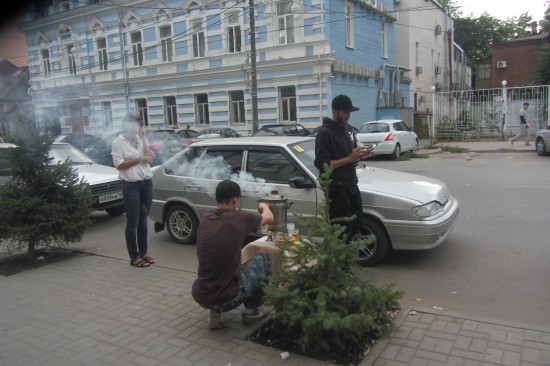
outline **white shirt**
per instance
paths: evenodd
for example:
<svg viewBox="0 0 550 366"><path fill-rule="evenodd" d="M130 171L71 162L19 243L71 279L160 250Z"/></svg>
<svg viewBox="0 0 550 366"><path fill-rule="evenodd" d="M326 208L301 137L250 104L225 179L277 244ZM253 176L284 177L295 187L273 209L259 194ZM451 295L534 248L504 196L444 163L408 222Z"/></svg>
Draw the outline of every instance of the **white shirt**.
<svg viewBox="0 0 550 366"><path fill-rule="evenodd" d="M121 134L112 142L112 150L111 154L113 159L113 164L116 168L125 161L138 158L144 155L144 146L141 138L137 138L138 143L137 148ZM141 162L127 169L119 170L119 179L131 182L141 181L152 177L152 171L149 163L141 163Z"/></svg>

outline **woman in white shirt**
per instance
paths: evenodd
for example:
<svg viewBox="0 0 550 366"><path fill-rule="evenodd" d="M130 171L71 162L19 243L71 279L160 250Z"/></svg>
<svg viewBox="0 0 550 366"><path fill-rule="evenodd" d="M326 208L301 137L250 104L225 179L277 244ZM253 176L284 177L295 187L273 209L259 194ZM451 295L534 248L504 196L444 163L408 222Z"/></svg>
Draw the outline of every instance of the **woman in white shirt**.
<svg viewBox="0 0 550 366"><path fill-rule="evenodd" d="M154 157L146 137L146 133L139 115L134 113L127 113L123 119L123 131L112 143L112 153L113 164L119 171L119 179L121 179L125 213L127 221L125 232L125 237L131 265L144 268L156 261L148 255L148 247L147 238L148 226L147 222L152 200L153 189L152 180L152 172L150 164Z"/></svg>

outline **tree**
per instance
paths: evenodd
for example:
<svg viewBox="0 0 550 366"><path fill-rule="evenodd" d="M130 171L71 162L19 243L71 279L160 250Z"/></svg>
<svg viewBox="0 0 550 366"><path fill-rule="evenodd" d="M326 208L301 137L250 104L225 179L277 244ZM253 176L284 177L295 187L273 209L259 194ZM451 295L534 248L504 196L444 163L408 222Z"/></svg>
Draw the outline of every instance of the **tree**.
<svg viewBox="0 0 550 366"><path fill-rule="evenodd" d="M479 17L470 16L462 17L459 11L457 16L454 20L454 41L459 44L469 58L475 64L491 56L492 52L492 45L496 43L506 41L520 37L524 37L530 34L530 26L533 18L526 13L522 14L518 17L513 17L504 21L492 16L485 12Z"/></svg>
<svg viewBox="0 0 550 366"><path fill-rule="evenodd" d="M28 260L34 260L35 249L52 243L63 245L80 240L89 222L89 215L91 211L91 192L86 183L78 178L78 174L70 165L68 161L57 165L49 165L52 159L47 156L52 142L47 137L39 135L36 131L30 130L16 129L10 140L18 147L9 149L8 157L12 170L12 181L0 189L0 238L6 240L11 248L20 249L27 246Z"/></svg>
<svg viewBox="0 0 550 366"><path fill-rule="evenodd" d="M270 284L265 286L266 302L272 305L275 311L273 317L274 327L285 332L285 344L291 342L304 354L317 358L328 355L335 361L356 364L365 355L365 336L379 335L391 322L391 313L397 305L397 300L402 296L402 292L393 290L394 284L378 287L370 281L360 281L347 271L356 260L359 249L372 244L375 240L375 236L371 234L364 239L347 243L344 227L337 223L351 220L355 217L337 219L330 221L328 216L330 201L328 195L330 176L332 168L325 164L324 172L319 181L325 196L325 202L318 207L316 217L308 218L298 215L300 222L308 228L308 236L299 238L299 242L287 241L277 245L287 252L287 261L277 278L271 278ZM313 243L312 236L324 238L321 242ZM360 358L350 360L350 356Z"/></svg>
<svg viewBox="0 0 550 366"><path fill-rule="evenodd" d="M550 44L545 44L541 49L539 53L539 62L535 68L534 77L533 83L541 85L550 85Z"/></svg>

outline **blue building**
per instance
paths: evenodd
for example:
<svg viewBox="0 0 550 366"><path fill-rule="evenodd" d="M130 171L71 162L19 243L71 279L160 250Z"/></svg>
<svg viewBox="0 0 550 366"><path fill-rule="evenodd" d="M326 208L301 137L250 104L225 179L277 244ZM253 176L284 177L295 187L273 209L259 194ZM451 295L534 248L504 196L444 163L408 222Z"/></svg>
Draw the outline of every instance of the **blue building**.
<svg viewBox="0 0 550 366"><path fill-rule="evenodd" d="M84 132L102 135L118 130L122 115L130 110L140 111L150 128L191 125L196 130L206 127L230 127L245 135L252 131L252 73L256 71L257 87L258 125L297 122L309 127L319 126L323 116L331 115L330 105L333 96L347 93L361 109L353 114L350 123L358 127L364 121L383 118L400 118L412 125L407 69L396 64L394 54L394 23L397 19L392 0L257 0L253 10L255 27L256 69L252 68L249 1L235 0L112 0L51 0L32 7L20 29L26 33L33 100L39 126L50 133Z"/></svg>

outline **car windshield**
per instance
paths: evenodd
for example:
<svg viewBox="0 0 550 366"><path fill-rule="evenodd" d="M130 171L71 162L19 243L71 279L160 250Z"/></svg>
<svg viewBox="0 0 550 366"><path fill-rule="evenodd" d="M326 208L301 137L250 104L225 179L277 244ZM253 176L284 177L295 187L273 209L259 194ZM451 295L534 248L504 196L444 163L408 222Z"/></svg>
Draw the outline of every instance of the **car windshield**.
<svg viewBox="0 0 550 366"><path fill-rule="evenodd" d="M256 134L256 136L266 136L283 135L284 133L284 126L271 126L267 127L262 127Z"/></svg>
<svg viewBox="0 0 550 366"><path fill-rule="evenodd" d="M315 157L315 140L311 139L313 140L308 140L290 144L288 146L289 149L295 157L299 160L313 173L317 176L319 176L319 170L315 167L314 163Z"/></svg>
<svg viewBox="0 0 550 366"><path fill-rule="evenodd" d="M359 132L360 133L375 133L386 132L390 132L390 128L388 124L386 123L368 123L370 124L365 124L360 127Z"/></svg>
<svg viewBox="0 0 550 366"><path fill-rule="evenodd" d="M62 163L69 159L72 165L81 165L92 164L93 162L90 158L81 152L77 149L70 145L59 145L53 144L49 151L49 157L53 159L51 164L55 164Z"/></svg>

